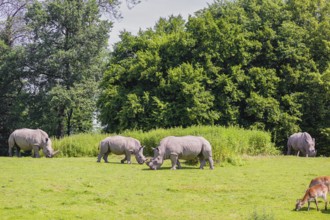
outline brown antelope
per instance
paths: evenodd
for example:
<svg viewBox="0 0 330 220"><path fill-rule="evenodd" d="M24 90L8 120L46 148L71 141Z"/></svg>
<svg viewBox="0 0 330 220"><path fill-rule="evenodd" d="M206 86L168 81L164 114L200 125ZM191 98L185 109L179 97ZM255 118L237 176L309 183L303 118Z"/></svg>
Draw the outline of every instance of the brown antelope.
<svg viewBox="0 0 330 220"><path fill-rule="evenodd" d="M322 197L325 203L325 210L327 210L327 203L328 203L327 199L328 187L324 184L320 183L322 184L318 184L314 185L308 189L307 189L303 199L298 199L296 205L296 211L300 210L305 203L308 202L308 212L310 208L310 201L314 200L318 211L319 211L318 205L317 198Z"/></svg>
<svg viewBox="0 0 330 220"><path fill-rule="evenodd" d="M311 180L309 187L312 187L314 185L323 183L324 184L330 189L330 176L319 176L321 177L317 177Z"/></svg>

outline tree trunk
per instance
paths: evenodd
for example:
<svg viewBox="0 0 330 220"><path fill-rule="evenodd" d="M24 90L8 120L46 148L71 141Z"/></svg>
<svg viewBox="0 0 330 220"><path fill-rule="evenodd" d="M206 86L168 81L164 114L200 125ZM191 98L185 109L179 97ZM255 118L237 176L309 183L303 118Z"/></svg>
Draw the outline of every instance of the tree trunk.
<svg viewBox="0 0 330 220"><path fill-rule="evenodd" d="M59 110L58 111L58 122L56 132L56 137L58 138L62 138L64 135L64 124L65 112L65 108L64 106L60 106Z"/></svg>
<svg viewBox="0 0 330 220"><path fill-rule="evenodd" d="M73 113L73 109L71 108L67 114L67 135L70 136L72 127L71 121Z"/></svg>

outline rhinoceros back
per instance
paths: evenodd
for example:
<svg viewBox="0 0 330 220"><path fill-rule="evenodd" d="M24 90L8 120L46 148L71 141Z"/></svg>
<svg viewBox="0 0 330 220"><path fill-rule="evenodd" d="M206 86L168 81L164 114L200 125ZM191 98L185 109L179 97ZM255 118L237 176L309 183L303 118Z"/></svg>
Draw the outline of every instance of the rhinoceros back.
<svg viewBox="0 0 330 220"><path fill-rule="evenodd" d="M141 146L141 145L140 141L134 138L128 137L127 140L128 145L132 146L132 149L134 149L134 151L139 150L139 149Z"/></svg>

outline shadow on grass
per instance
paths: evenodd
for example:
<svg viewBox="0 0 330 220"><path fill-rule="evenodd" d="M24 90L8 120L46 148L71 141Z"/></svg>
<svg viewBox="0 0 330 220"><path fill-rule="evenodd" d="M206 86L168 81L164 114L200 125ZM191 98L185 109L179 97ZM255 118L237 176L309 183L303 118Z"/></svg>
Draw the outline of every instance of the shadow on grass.
<svg viewBox="0 0 330 220"><path fill-rule="evenodd" d="M329 209L327 210L322 210L320 211L324 214L330 214L330 210Z"/></svg>
<svg viewBox="0 0 330 220"><path fill-rule="evenodd" d="M122 164L120 160L118 161L111 161L107 162L101 161L99 162L95 161L96 163L105 164L115 164L130 165L142 165L144 164L139 164L139 163L135 161L131 161L131 164L126 163L128 162L123 163Z"/></svg>
<svg viewBox="0 0 330 220"><path fill-rule="evenodd" d="M310 210L308 211L308 207L303 207L298 211L297 211L294 209L291 211L298 212L316 212L314 211L318 212L316 207L310 207ZM320 206L320 204L325 204L319 201L319 207L320 211L319 212L326 214L330 214L330 211L328 207L328 210L325 210L324 206Z"/></svg>
<svg viewBox="0 0 330 220"><path fill-rule="evenodd" d="M171 169L170 165L169 167L164 166L166 167L160 167L159 169L155 170L153 170L147 167L143 168L142 170L146 171L150 171L165 170L171 170ZM199 167L182 167L179 169L178 168L175 170L199 170Z"/></svg>
<svg viewBox="0 0 330 220"><path fill-rule="evenodd" d="M95 163L104 164L121 164L120 160L119 162L97 162ZM123 165L124 165L124 164L123 163Z"/></svg>

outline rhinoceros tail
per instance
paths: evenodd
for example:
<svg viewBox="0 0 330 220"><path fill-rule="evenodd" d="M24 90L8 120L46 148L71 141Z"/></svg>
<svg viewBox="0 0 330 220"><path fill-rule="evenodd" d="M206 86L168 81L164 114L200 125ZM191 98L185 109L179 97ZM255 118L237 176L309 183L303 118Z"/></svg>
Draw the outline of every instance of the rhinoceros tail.
<svg viewBox="0 0 330 220"><path fill-rule="evenodd" d="M204 157L207 158L212 157L212 148L209 142L207 141L203 141L201 151L201 155L202 153Z"/></svg>
<svg viewBox="0 0 330 220"><path fill-rule="evenodd" d="M13 148L15 145L15 139L13 134L12 133L9 137L8 142L9 148Z"/></svg>
<svg viewBox="0 0 330 220"><path fill-rule="evenodd" d="M287 155L291 155L291 138L289 138L287 142Z"/></svg>

